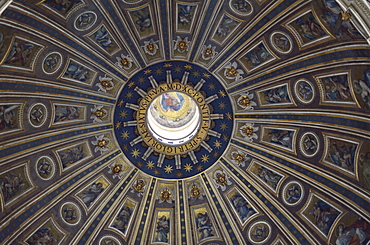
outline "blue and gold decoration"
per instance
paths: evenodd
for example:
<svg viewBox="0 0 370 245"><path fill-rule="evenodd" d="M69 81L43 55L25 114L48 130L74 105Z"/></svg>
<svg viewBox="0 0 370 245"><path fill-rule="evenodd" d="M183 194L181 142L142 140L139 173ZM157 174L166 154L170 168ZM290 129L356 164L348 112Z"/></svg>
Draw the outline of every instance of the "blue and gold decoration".
<svg viewBox="0 0 370 245"><path fill-rule="evenodd" d="M126 157L140 169L149 175L161 178L177 179L186 178L201 173L216 162L223 153L229 142L233 126L232 106L229 98L220 82L205 69L190 63L179 61L157 63L135 74L126 84L122 90L116 105L114 114L115 134L120 146ZM181 141L174 142L158 137L148 128L150 119L155 107L158 118L162 120L161 128L183 128L192 122L189 114L199 118L199 122L189 137ZM177 132L163 131L169 133L168 137ZM166 120L167 124L163 124ZM189 127L193 127L192 123Z"/></svg>
<svg viewBox="0 0 370 245"><path fill-rule="evenodd" d="M370 46L369 1L317 0L304 1L292 0L271 1L263 0L213 0L201 1L157 0L88 1L32 0L22 1L0 0L0 244L92 244L139 245L156 244L179 245L268 244L275 245L370 244Z"/></svg>

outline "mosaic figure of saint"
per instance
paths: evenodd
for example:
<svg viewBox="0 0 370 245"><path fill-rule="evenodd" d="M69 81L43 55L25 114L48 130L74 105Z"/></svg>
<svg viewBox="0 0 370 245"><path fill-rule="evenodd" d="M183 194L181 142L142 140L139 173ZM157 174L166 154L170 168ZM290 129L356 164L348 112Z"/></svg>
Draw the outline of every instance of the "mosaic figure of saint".
<svg viewBox="0 0 370 245"><path fill-rule="evenodd" d="M362 219L358 219L352 224L346 227L345 228L344 224L339 224L338 229L338 237L336 240L336 245L358 245L367 244L367 243L370 239L370 227L369 223Z"/></svg>
<svg viewBox="0 0 370 245"><path fill-rule="evenodd" d="M167 242L169 241L168 237L170 230L170 219L163 215L162 217L158 218L158 220L156 223L156 230L157 234L155 238L155 242Z"/></svg>

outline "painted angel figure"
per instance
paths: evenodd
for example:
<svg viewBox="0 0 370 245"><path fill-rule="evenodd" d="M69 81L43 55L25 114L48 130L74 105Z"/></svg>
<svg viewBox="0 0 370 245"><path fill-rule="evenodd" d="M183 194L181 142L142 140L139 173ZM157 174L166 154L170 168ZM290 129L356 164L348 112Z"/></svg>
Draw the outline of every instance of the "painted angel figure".
<svg viewBox="0 0 370 245"><path fill-rule="evenodd" d="M18 43L16 40L13 44L13 45L5 62L6 63L12 64L16 64L18 63L22 65L23 66L25 66L31 55L33 47L35 46L33 44L25 43Z"/></svg>
<svg viewBox="0 0 370 245"><path fill-rule="evenodd" d="M237 10L246 12L250 10L250 7L247 1L245 0L237 0L239 1L235 1L233 4Z"/></svg>
<svg viewBox="0 0 370 245"><path fill-rule="evenodd" d="M86 190L83 191L80 197L81 197L82 200L86 205L88 208L95 200L104 190L103 186L101 182L95 182Z"/></svg>
<svg viewBox="0 0 370 245"><path fill-rule="evenodd" d="M89 70L86 68L82 66L77 64L71 63L68 67L64 75L66 76L70 76L73 79L83 82L89 79L90 77Z"/></svg>
<svg viewBox="0 0 370 245"><path fill-rule="evenodd" d="M257 226L255 231L253 235L254 238L259 239L265 239L266 237L266 227L264 226Z"/></svg>
<svg viewBox="0 0 370 245"><path fill-rule="evenodd" d="M179 5L180 9L178 20L180 24L185 25L190 25L193 17L191 13L191 11L194 6L188 5Z"/></svg>
<svg viewBox="0 0 370 245"><path fill-rule="evenodd" d="M52 55L47 58L46 57L45 64L48 70L53 71L59 63L60 60L59 55L55 54L53 55Z"/></svg>
<svg viewBox="0 0 370 245"><path fill-rule="evenodd" d="M89 13L85 13L81 15L80 15L77 21L78 21L78 25L82 27L82 26L86 26L90 24L93 20L94 18L93 14Z"/></svg>
<svg viewBox="0 0 370 245"><path fill-rule="evenodd" d="M57 106L55 110L54 124L55 122L59 122L77 119L80 117L80 109L79 107L69 106Z"/></svg>
<svg viewBox="0 0 370 245"><path fill-rule="evenodd" d="M207 213L207 212L203 213L198 213L196 217L196 222L198 230L198 231L200 234L200 240L213 236L212 231L213 231L212 226L213 226L211 221Z"/></svg>
<svg viewBox="0 0 370 245"><path fill-rule="evenodd" d="M57 239L53 236L52 231L49 227L44 227L42 228L37 230L27 241L28 244L33 245L52 245L57 243Z"/></svg>
<svg viewBox="0 0 370 245"><path fill-rule="evenodd" d="M139 19L136 22L137 25L139 25L140 29L141 32L146 31L144 30L148 29L152 27L151 17L150 19L150 14L141 13L138 11L134 12L133 11L133 15L137 17Z"/></svg>
<svg viewBox="0 0 370 245"><path fill-rule="evenodd" d="M21 105L0 105L0 130L3 130L9 128L13 128L15 123L16 116L15 109L16 109Z"/></svg>
<svg viewBox="0 0 370 245"><path fill-rule="evenodd" d="M276 189L277 186L279 182L282 177L282 176L279 175L263 167L259 167L261 168L258 168L258 176L265 182L273 188Z"/></svg>
<svg viewBox="0 0 370 245"><path fill-rule="evenodd" d="M236 21L230 18L225 16L224 18L218 27L216 32L219 37L225 37L232 31L232 27L238 24Z"/></svg>
<svg viewBox="0 0 370 245"><path fill-rule="evenodd" d="M0 178L0 189L2 194L5 201L7 201L16 195L19 191L25 187L25 185L22 177L20 173L18 174L17 174L13 172L9 172L2 178Z"/></svg>
<svg viewBox="0 0 370 245"><path fill-rule="evenodd" d="M355 80L354 83L356 89L356 93L360 93L362 99L365 103L367 107L370 107L370 69L366 69L363 75L363 79Z"/></svg>
<svg viewBox="0 0 370 245"><path fill-rule="evenodd" d="M132 214L132 210L128 206L124 206L121 211L117 216L114 222L113 226L118 229L124 232L126 231L128 225Z"/></svg>
<svg viewBox="0 0 370 245"><path fill-rule="evenodd" d="M238 193L233 194L230 199L232 202L232 204L235 208L239 215L243 223L245 221L254 214L257 212L253 209L253 208L248 202L245 198Z"/></svg>
<svg viewBox="0 0 370 245"><path fill-rule="evenodd" d="M65 168L82 159L85 157L85 153L83 147L80 145L78 145L71 148L58 152L58 154L61 160L63 167Z"/></svg>
<svg viewBox="0 0 370 245"><path fill-rule="evenodd" d="M105 27L103 26L101 26L94 34L94 38L98 41L103 48L106 49L111 46L114 42L112 40L109 35L109 33Z"/></svg>

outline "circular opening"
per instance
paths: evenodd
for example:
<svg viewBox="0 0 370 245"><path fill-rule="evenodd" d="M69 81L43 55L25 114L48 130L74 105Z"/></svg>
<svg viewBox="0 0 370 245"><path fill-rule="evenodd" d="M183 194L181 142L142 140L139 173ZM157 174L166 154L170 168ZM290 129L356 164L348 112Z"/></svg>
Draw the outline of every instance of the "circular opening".
<svg viewBox="0 0 370 245"><path fill-rule="evenodd" d="M161 94L153 100L149 106L147 113L147 127L152 134L153 137L162 143L172 145L178 145L183 144L191 140L196 134L200 126L201 119L200 110L194 99L185 93L174 91L169 91Z"/></svg>

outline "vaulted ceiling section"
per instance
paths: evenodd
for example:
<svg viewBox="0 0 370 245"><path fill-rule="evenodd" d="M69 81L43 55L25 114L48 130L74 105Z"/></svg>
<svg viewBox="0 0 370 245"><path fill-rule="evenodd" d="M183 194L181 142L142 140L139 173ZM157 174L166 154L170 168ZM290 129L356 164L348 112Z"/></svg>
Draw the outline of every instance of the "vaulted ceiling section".
<svg viewBox="0 0 370 245"><path fill-rule="evenodd" d="M366 0L198 0L19 0L0 2L0 109L0 244L107 244L115 245L158 244L244 244L311 244L364 245L370 242L370 23L370 2Z"/></svg>

